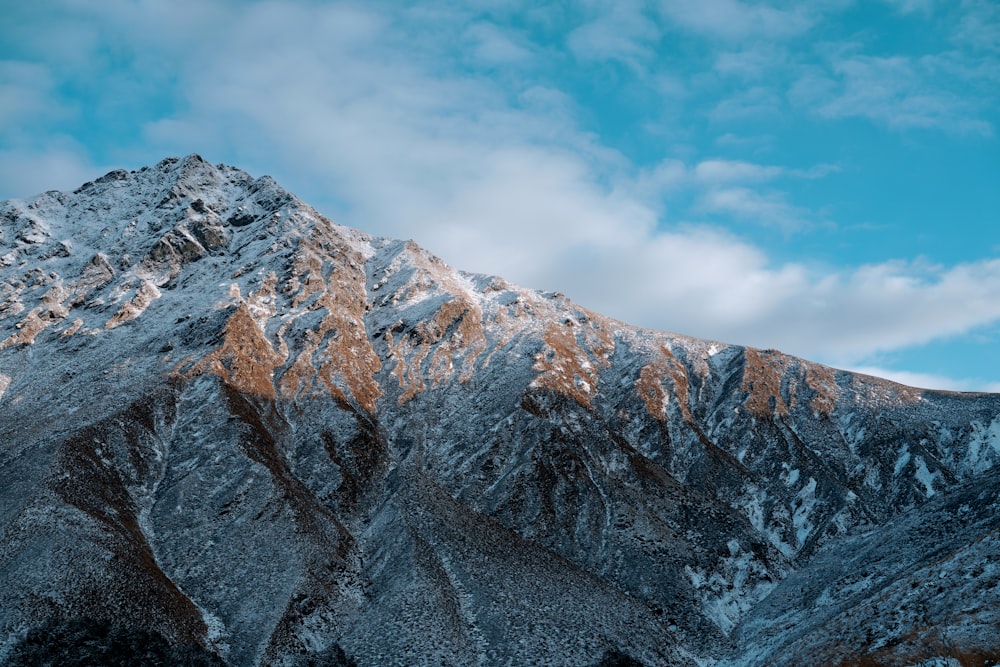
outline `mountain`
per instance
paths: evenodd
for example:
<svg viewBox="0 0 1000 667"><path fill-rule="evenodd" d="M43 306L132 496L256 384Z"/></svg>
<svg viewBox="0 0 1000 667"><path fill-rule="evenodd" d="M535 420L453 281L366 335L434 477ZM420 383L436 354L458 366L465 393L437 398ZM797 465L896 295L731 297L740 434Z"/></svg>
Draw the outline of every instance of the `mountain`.
<svg viewBox="0 0 1000 667"><path fill-rule="evenodd" d="M499 278L456 271L412 242L379 238L332 223L271 180L191 156L135 171L116 170L70 193L53 191L0 207L0 664L55 664L84 650L144 658L146 664L306 665L986 665L1000 658L1000 395L932 392L833 369L782 354L633 327L579 307L560 294L524 289Z"/></svg>

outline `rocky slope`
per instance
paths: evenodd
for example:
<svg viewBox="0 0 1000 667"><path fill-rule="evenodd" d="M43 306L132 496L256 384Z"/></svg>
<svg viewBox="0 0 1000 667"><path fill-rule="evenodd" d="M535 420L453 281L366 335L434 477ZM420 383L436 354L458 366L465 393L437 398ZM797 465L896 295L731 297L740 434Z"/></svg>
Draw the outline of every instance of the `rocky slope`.
<svg viewBox="0 0 1000 667"><path fill-rule="evenodd" d="M342 651L359 665L588 665L627 655L645 665L900 664L989 664L1000 657L1000 477L1000 396L929 392L831 369L781 354L630 327L577 306L561 295L522 289L498 278L455 271L413 243L373 237L332 223L267 178L189 156L133 172L115 171L70 193L55 192L0 204L0 657L14 662L50 628L86 621L161 636L170 645L230 664L337 664Z"/></svg>

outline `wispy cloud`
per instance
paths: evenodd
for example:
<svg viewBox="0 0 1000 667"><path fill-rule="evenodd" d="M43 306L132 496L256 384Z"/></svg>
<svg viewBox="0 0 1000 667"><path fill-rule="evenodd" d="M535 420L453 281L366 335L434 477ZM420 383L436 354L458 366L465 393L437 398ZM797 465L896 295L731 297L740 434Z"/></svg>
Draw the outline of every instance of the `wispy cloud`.
<svg viewBox="0 0 1000 667"><path fill-rule="evenodd" d="M608 60L619 60L639 68L641 62L649 60L654 54L653 46L660 33L658 26L645 15L643 3L632 0L623 0L606 5L607 10L570 33L567 38L567 44L572 53L581 59Z"/></svg>
<svg viewBox="0 0 1000 667"><path fill-rule="evenodd" d="M70 190L108 171L108 167L93 164L87 157L84 149L69 139L56 137L44 145L34 145L29 148L13 148L0 151L0 182L11 192L26 196L53 189Z"/></svg>
<svg viewBox="0 0 1000 667"><path fill-rule="evenodd" d="M741 231L753 227L763 235L808 229L818 214L790 194L796 179L820 179L838 170L831 164L785 165L663 149L662 157L641 165L613 147L590 126L570 92L537 75L533 64L551 55L523 30L500 25L494 16L432 3L400 8L391 16L355 4L184 2L183 7L125 2L75 3L69 22L91 35L95 21L130 68L129 76L101 78L107 45L98 41L75 56L108 98L126 94L137 79L158 82L171 92L171 104L142 117L133 130L143 138L140 148L118 148L113 159L138 166L166 155L195 152L276 177L340 220L379 234L414 239L463 269L502 274L525 285L562 290L585 305L629 321L722 340L776 348L834 363L858 363L878 352L916 345L1000 321L1000 262L983 260L939 267L904 261L835 267L777 261ZM966 68L965 58L872 57L847 49L825 51L813 70L794 65L775 80L764 79L764 61L740 69L737 56L705 59L712 80L653 67L660 33L678 25L723 44L727 54L747 51L739 40L806 35L820 10L783 9L757 3L715 0L709 3L624 4L572 18L559 54L544 66L622 60L649 82L659 78L698 97L727 76L748 84L747 95L730 97L744 107L786 105L781 85L797 77L791 100L824 120L860 116L902 130L969 122L968 132L984 132L975 105L937 82L947 67ZM72 187L95 174L85 149L71 139L49 139L0 151L0 182L14 188ZM33 93L0 110L0 118L28 118L41 105L56 104L61 54L51 63L39 57L50 77L10 76L11 85ZM724 123L714 99L690 110L720 130L717 149L723 154L773 145L773 138L742 135ZM533 29L555 31L547 14L530 17ZM727 122L745 122L751 116L729 113Z"/></svg>
<svg viewBox="0 0 1000 667"><path fill-rule="evenodd" d="M982 51L995 53L1000 52L1000 6L992 0L962 0L961 6L963 11L962 17L954 35L954 39L956 43L967 48L969 47Z"/></svg>
<svg viewBox="0 0 1000 667"><path fill-rule="evenodd" d="M701 198L698 208L704 212L730 214L739 219L748 220L761 224L780 228L787 232L799 230L806 224L810 216L809 212L788 203L783 195L775 192L765 193L746 187L720 187L711 189Z"/></svg>
<svg viewBox="0 0 1000 667"><path fill-rule="evenodd" d="M768 151L773 146L775 139L774 135L766 134L742 135L732 132L727 132L714 139L714 143L720 147L745 151L756 152Z"/></svg>
<svg viewBox="0 0 1000 667"><path fill-rule="evenodd" d="M718 121L735 121L759 118L773 117L782 109L784 102L777 88L773 86L754 86L731 94L719 101L710 112L711 118Z"/></svg>
<svg viewBox="0 0 1000 667"><path fill-rule="evenodd" d="M816 216L807 209L790 204L786 193L773 184L779 179L810 179L821 178L839 170L835 165L818 165L805 169L793 169L744 161L714 158L688 165L679 160L666 160L655 167L641 172L630 190L649 201L661 196L669 198L679 192L693 198L692 214L720 214L738 220L781 229L787 233L798 231L816 222Z"/></svg>
<svg viewBox="0 0 1000 667"><path fill-rule="evenodd" d="M887 4L893 7L900 13L907 14L917 12L928 14L933 10L938 3L938 0L882 0Z"/></svg>
<svg viewBox="0 0 1000 667"><path fill-rule="evenodd" d="M41 118L49 118L68 112L55 96L54 85L50 71L44 64L38 63L11 61L0 61L0 126L11 126L36 121Z"/></svg>
<svg viewBox="0 0 1000 667"><path fill-rule="evenodd" d="M487 22L478 22L471 25L464 31L463 36L469 46L472 57L481 63L489 65L498 65L516 63L522 63L530 60L534 55L530 44L524 39L508 30L501 29L498 25Z"/></svg>
<svg viewBox="0 0 1000 667"><path fill-rule="evenodd" d="M694 167L694 175L700 181L711 184L731 183L735 182L754 183L769 181L779 176L785 171L782 167L761 165L742 161L714 159L702 161Z"/></svg>
<svg viewBox="0 0 1000 667"><path fill-rule="evenodd" d="M661 0L658 7L664 16L681 27L712 37L728 40L738 40L750 37L763 40L788 37L803 33L813 25L814 19L805 10L805 4L793 9L784 9L760 2L743 2L739 0L703 0L696 2L685 0Z"/></svg>
<svg viewBox="0 0 1000 667"><path fill-rule="evenodd" d="M867 118L897 130L934 129L954 133L968 133L989 136L995 131L991 124L980 117L982 101L974 101L949 89L953 82L937 76L938 60L930 57L916 59L904 56L880 57L855 54L834 57L827 67L808 68L789 91L789 98L795 104L806 107L822 117L834 119L852 117Z"/></svg>
<svg viewBox="0 0 1000 667"><path fill-rule="evenodd" d="M754 44L739 50L723 50L715 56L714 70L724 76L736 77L745 81L752 81L771 78L776 70L786 68L792 56L788 49L776 44L767 42Z"/></svg>
<svg viewBox="0 0 1000 667"><path fill-rule="evenodd" d="M1000 393L1000 382L992 382L987 380L974 378L953 378L945 375L901 371L875 366L849 366L846 370L888 379L908 386L920 388L951 391Z"/></svg>
<svg viewBox="0 0 1000 667"><path fill-rule="evenodd" d="M799 354L857 358L888 347L916 344L1000 318L1000 265L971 265L927 273L906 265L880 265L819 277L797 263L773 266L764 251L731 234L701 227L662 228L659 208L649 202L629 163L562 118L535 115L513 106L491 80L438 74L405 49L370 51L397 38L382 21L359 10L271 14L265 7L231 16L229 33L170 54L189 62L183 83L186 110L147 128L163 148L213 147L222 153L237 144L260 165L274 165L301 178L323 178L335 192L348 194L343 212L351 222L386 234L415 237L463 268L500 273L526 284L560 289L594 307L631 320L724 339L784 348ZM679 189L695 194L702 210L791 227L807 215L776 191L751 188L795 175L783 167L717 159L693 163L665 162L644 178L659 193ZM267 40L276 45L264 53L258 45Z"/></svg>

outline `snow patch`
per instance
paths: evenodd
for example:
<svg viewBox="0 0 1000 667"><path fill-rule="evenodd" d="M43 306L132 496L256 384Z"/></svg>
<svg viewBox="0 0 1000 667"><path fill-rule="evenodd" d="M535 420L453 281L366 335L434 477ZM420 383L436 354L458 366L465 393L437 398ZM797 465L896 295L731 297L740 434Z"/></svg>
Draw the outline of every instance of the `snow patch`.
<svg viewBox="0 0 1000 667"><path fill-rule="evenodd" d="M219 648L225 653L228 649L228 643L220 641L226 634L226 627L219 617L199 605L198 608L201 613L204 622L207 628L206 640Z"/></svg>
<svg viewBox="0 0 1000 667"><path fill-rule="evenodd" d="M898 477L907 464L909 463L911 456L908 449L908 445L904 445L904 447L894 466L894 476Z"/></svg>
<svg viewBox="0 0 1000 667"><path fill-rule="evenodd" d="M729 550L731 556L734 557L738 554L740 550L740 546L739 541L735 539L732 539L727 542L727 547Z"/></svg>
<svg viewBox="0 0 1000 667"><path fill-rule="evenodd" d="M794 548L785 542L779 529L780 525L785 525L789 518L784 506L778 505L772 513L768 523L765 509L768 499L768 492L750 483L743 495L739 498L733 507L745 511L746 516L752 527L765 538L779 551L784 555L790 557L794 554Z"/></svg>
<svg viewBox="0 0 1000 667"><path fill-rule="evenodd" d="M859 465L866 470L863 482L863 485L874 490L881 490L882 486L882 482L880 476L880 471L878 467L874 465L866 466L863 464Z"/></svg>
<svg viewBox="0 0 1000 667"><path fill-rule="evenodd" d="M970 424L971 432L968 442L968 448L965 463L972 473L981 473L991 468L995 459L1000 456L1000 415L987 426L977 420Z"/></svg>
<svg viewBox="0 0 1000 667"><path fill-rule="evenodd" d="M930 498L935 495L935 491L933 487L933 483L935 476L927 467L923 457L916 456L916 473L917 479L925 486L925 497Z"/></svg>
<svg viewBox="0 0 1000 667"><path fill-rule="evenodd" d="M703 586L706 580L704 573L700 568L697 569L685 564L684 570L693 588L697 590Z"/></svg>
<svg viewBox="0 0 1000 667"><path fill-rule="evenodd" d="M793 515L793 525L795 529L797 543L797 547L801 548L812 531L814 526L811 520L811 516L816 505L817 501L815 494L816 486L816 480L810 477L806 485L800 490L796 496L796 502L797 507Z"/></svg>
<svg viewBox="0 0 1000 667"><path fill-rule="evenodd" d="M865 426L856 426L851 423L856 416L853 412L849 412L840 416L838 420L838 426L842 436L851 454L856 454L857 446L866 440L867 433Z"/></svg>
<svg viewBox="0 0 1000 667"><path fill-rule="evenodd" d="M735 538L726 544L731 556L722 559L719 565L707 580L699 573L699 585L704 612L727 636L746 613L750 611L757 602L767 596L774 587L773 583L767 581L756 583L762 575L766 575L766 569L754 556L752 552L741 552L741 546ZM688 576L692 577L693 571Z"/></svg>

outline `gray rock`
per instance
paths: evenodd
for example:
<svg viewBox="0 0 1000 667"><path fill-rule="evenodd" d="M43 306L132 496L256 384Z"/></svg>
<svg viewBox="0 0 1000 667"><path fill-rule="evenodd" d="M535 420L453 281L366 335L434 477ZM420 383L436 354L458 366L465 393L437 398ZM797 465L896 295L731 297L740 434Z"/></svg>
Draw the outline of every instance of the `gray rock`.
<svg viewBox="0 0 1000 667"><path fill-rule="evenodd" d="M88 619L117 638L152 633L174 647L194 646L234 665L339 663L365 665L687 665L910 664L940 658L982 662L1000 657L996 462L1000 459L1000 396L922 391L766 351L630 327L581 308L561 295L520 288L498 278L457 272L413 243L382 239L333 224L272 181L192 156L134 172L116 171L73 192L0 203L1 239L16 239L31 219L31 254L0 269L0 663L35 630Z"/></svg>

